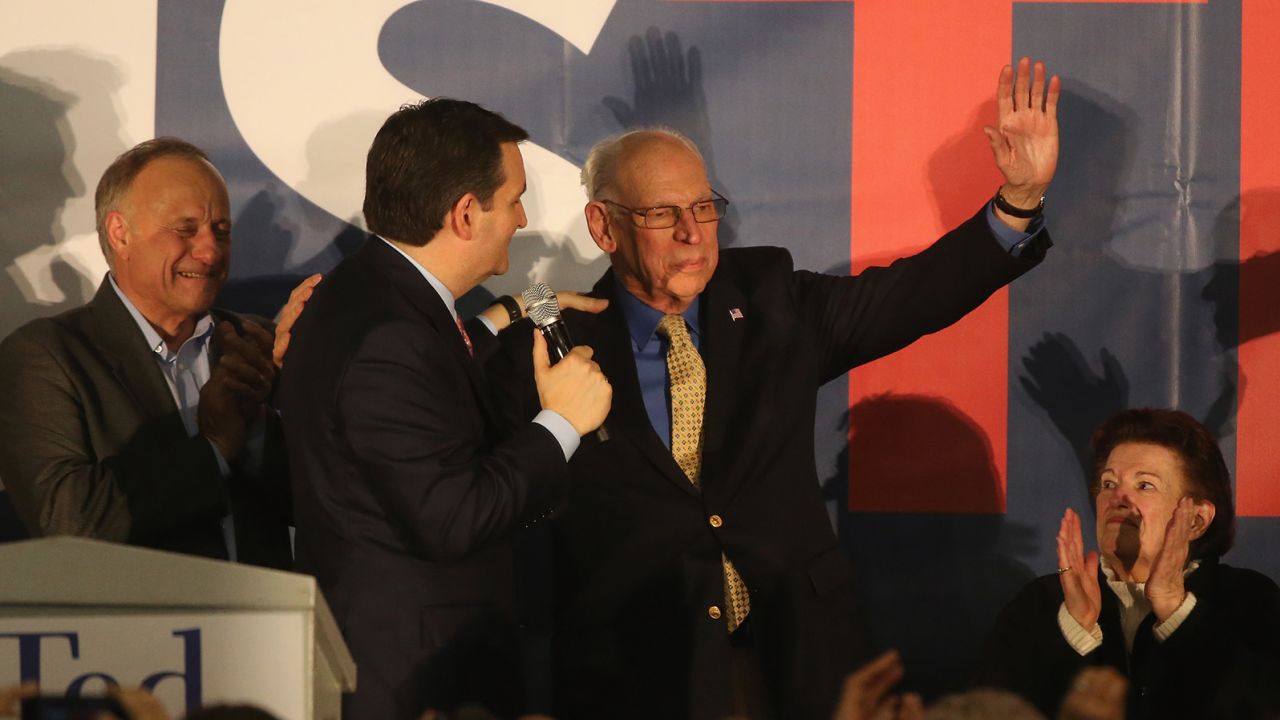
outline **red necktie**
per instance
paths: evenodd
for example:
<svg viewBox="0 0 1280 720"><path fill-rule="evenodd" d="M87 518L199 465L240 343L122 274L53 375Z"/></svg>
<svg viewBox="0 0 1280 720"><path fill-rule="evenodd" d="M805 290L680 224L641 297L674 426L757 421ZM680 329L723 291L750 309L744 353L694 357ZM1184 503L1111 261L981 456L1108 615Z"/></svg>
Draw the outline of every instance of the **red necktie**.
<svg viewBox="0 0 1280 720"><path fill-rule="evenodd" d="M474 350L472 342L468 335L460 318L455 318L455 322L468 351L471 356L474 357Z"/></svg>

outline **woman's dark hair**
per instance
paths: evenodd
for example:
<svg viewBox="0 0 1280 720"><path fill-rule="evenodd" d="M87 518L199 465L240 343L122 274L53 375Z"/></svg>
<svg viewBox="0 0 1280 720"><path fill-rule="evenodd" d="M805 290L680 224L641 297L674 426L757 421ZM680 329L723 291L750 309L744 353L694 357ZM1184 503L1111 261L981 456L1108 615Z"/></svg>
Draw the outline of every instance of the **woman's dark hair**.
<svg viewBox="0 0 1280 720"><path fill-rule="evenodd" d="M1185 493L1197 500L1207 500L1215 505L1215 517L1206 532L1191 544L1190 554L1192 558L1216 557L1226 553L1233 545L1235 533L1235 519L1231 477L1215 438L1202 424L1184 412L1167 409L1129 409L1112 416L1095 431L1091 442L1093 453L1092 473L1089 482L1090 497L1096 498L1099 491L1100 476L1112 451L1119 445L1127 443L1145 443L1167 448L1179 456L1188 485Z"/></svg>

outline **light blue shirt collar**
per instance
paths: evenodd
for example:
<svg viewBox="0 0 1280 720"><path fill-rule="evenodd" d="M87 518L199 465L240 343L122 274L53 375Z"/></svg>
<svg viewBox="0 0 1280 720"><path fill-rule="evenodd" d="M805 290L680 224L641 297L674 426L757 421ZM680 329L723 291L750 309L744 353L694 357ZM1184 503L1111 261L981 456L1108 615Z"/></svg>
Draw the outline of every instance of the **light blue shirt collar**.
<svg viewBox="0 0 1280 720"><path fill-rule="evenodd" d="M618 298L635 347L638 351L645 351L649 343L656 338L656 330L665 313L653 308L637 298L618 283ZM690 306L681 314L690 328L693 343L697 346L700 338L700 329L698 320L700 296L696 296Z"/></svg>
<svg viewBox="0 0 1280 720"><path fill-rule="evenodd" d="M373 236L385 243L411 263L436 291L448 309L455 322L460 319L454 306L455 300L452 294L441 281L422 265L389 240L377 235Z"/></svg>
<svg viewBox="0 0 1280 720"><path fill-rule="evenodd" d="M115 280L113 273L108 273L108 280L112 288L135 321L152 352L161 360L167 363L173 361L181 350L171 353L163 339L152 325L141 313L134 304L122 291ZM191 337L184 341L183 346L195 340L203 342L212 332L214 325L214 319L210 313L205 312L197 321Z"/></svg>

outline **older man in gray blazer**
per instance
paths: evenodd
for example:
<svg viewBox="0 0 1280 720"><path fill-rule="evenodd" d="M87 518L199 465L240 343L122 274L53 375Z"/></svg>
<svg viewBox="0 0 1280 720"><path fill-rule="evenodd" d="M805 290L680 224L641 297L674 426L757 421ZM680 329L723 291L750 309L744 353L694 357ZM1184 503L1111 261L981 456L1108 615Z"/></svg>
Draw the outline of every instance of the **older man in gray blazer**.
<svg viewBox="0 0 1280 720"><path fill-rule="evenodd" d="M261 323L210 307L227 276L230 260L230 212L226 185L201 149L175 138L160 138L138 145L115 159L98 184L95 200L99 239L111 269L94 298L83 307L26 324L0 343L0 475L22 522L33 535L76 535L281 568L290 566L288 480L277 423L265 402L274 382L270 330Z"/></svg>

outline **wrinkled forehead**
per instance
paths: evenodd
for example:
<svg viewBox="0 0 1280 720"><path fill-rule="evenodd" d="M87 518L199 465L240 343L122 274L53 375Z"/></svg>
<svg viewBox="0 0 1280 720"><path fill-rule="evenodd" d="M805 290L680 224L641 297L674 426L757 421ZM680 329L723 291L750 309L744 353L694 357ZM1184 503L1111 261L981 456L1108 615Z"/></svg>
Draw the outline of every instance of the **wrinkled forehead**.
<svg viewBox="0 0 1280 720"><path fill-rule="evenodd" d="M617 183L620 192L624 197L620 202L641 206L664 204L685 204L704 197L711 192L705 168L700 158L676 139L664 136L652 136L638 139L626 145L618 162Z"/></svg>

